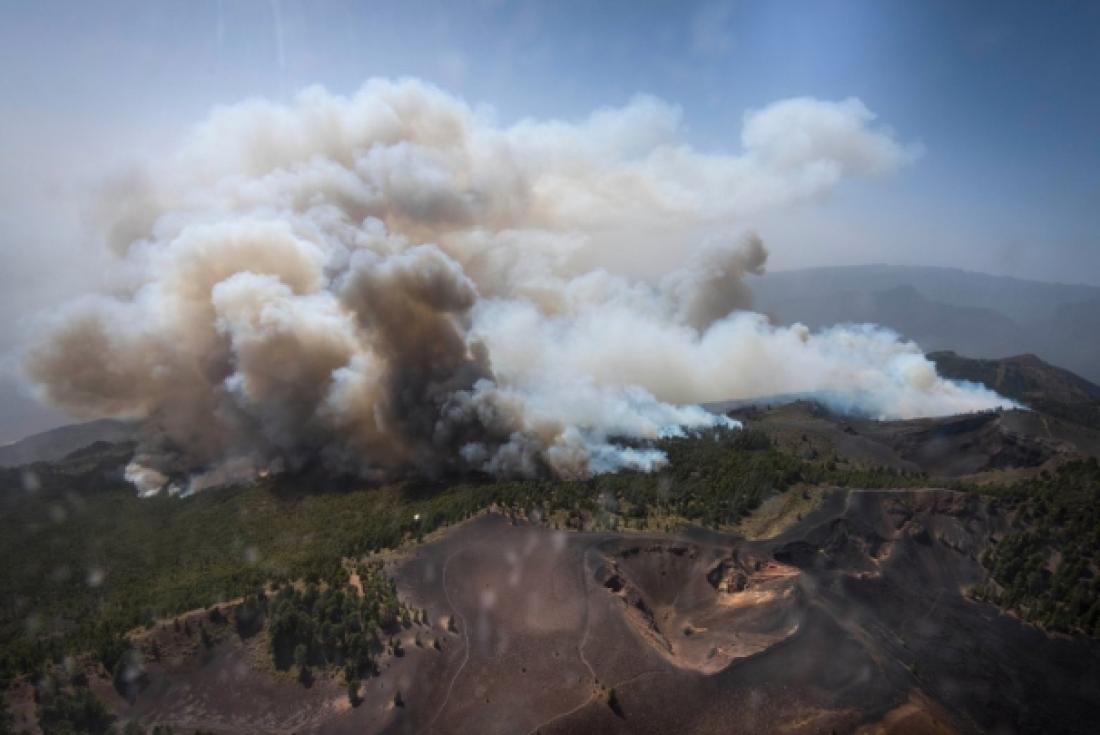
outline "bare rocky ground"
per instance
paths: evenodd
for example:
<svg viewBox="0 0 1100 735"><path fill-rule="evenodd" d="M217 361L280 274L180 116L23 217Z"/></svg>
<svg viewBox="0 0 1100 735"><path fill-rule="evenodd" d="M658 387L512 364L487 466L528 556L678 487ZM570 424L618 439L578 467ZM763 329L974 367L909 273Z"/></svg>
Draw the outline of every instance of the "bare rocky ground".
<svg viewBox="0 0 1100 735"><path fill-rule="evenodd" d="M1052 637L964 594L984 576L976 556L1005 521L978 496L927 489L896 491L826 491L803 517L774 538L751 540L735 535L690 529L669 535L560 532L490 514L449 530L390 563L403 599L430 612L430 629L416 626L404 632L406 655L385 660L381 675L364 681L361 704L353 708L336 681L320 678L309 688L270 667L233 634L196 655L167 656L149 667L144 688L129 701L113 701L122 717L217 732L432 733L807 733L1096 732L1100 721L1100 645L1086 640ZM443 650L415 643L418 633L423 644L438 636Z"/></svg>

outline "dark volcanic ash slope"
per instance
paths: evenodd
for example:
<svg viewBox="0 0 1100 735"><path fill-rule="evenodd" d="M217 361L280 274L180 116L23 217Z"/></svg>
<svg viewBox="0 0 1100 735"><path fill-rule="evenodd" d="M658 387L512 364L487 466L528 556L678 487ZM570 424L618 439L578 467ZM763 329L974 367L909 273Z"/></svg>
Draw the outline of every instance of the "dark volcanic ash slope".
<svg viewBox="0 0 1100 735"><path fill-rule="evenodd" d="M416 550L398 569L400 589L438 621L454 615L458 632L448 650L402 682L406 706L396 709L376 700L334 716L319 729L328 732L637 732L808 733L858 730L897 732L1093 732L1100 721L1100 649L1095 642L1051 637L963 593L985 577L976 555L1006 519L979 497L938 490L834 491L819 509L778 538L753 543L730 535L699 531L662 537L557 532L488 515Z"/></svg>
<svg viewBox="0 0 1100 735"><path fill-rule="evenodd" d="M409 609L427 611L426 620L387 628L377 674L364 679L354 703L336 677L322 673L306 687L272 668L263 635L242 639L229 632L210 647L164 620L153 633L160 642L127 701L103 678L92 685L121 720L222 733L587 733L1100 732L1100 641L1049 634L976 598L997 599L1053 630L1091 631L1089 601L1067 591L1095 590L1096 563L1087 546L1094 532L1095 462L1072 462L1099 450L1094 429L1037 411L1002 411L926 420L880 422L843 417L804 402L744 413L750 456L764 444L801 457L812 476L856 486L940 482L912 474L968 476L959 486L972 487L1003 469L1037 480L983 494L922 487L900 490L796 487L774 498L784 510L759 509L758 528L786 528L768 539L692 529L670 534L564 532L490 513L385 558ZM751 462L739 466L738 483L752 481ZM669 492L679 492L686 476L671 474ZM1024 572L1009 574L1002 567L1027 560ZM148 635L140 633L130 642L148 649ZM1041 607L1054 600L1051 625Z"/></svg>
<svg viewBox="0 0 1100 735"><path fill-rule="evenodd" d="M104 680L95 689L124 720L221 733L832 733L1010 733L1095 732L1100 719L1100 642L1049 635L966 595L967 588L986 579L978 558L992 535L1002 536L1009 518L985 497L942 490L828 490L822 504L778 537L758 541L699 529L664 535L562 532L489 513L410 550L390 565L403 600L427 611L428 623L397 631L405 653L381 659L380 673L363 681L360 703L353 707L337 683L323 676L308 687L268 669L261 636L242 641L231 633L207 650L193 637L160 625L158 661L147 661L138 686L124 702ZM201 610L184 619L193 628L208 617Z"/></svg>
<svg viewBox="0 0 1100 735"><path fill-rule="evenodd" d="M949 378L976 382L1037 410L1066 421L1100 430L1100 387L1069 371L1043 361L1034 355L1026 354L1000 359L977 359L965 357L949 351L929 354L929 358L934 361L938 372Z"/></svg>
<svg viewBox="0 0 1100 735"><path fill-rule="evenodd" d="M797 401L767 408L751 407L732 412L749 427L762 431L786 451L811 459L833 456L867 467L884 467L907 472L922 472L939 477L956 477L1007 468L1038 468L1051 461L1082 456L1100 456L1100 430L1037 411L1019 410L984 412L942 418L895 421L875 421L836 414L813 402Z"/></svg>

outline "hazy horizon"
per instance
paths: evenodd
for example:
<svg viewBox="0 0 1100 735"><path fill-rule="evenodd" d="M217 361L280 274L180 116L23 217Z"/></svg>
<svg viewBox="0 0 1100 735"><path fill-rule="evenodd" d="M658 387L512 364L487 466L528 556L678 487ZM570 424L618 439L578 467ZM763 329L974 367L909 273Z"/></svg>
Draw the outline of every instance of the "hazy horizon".
<svg viewBox="0 0 1100 735"><path fill-rule="evenodd" d="M181 732L469 733L1100 732L1100 1L1002 0L7 0L0 16L0 479L0 731L145 735Z"/></svg>
<svg viewBox="0 0 1100 735"><path fill-rule="evenodd" d="M861 264L843 265L829 265L770 269L761 276L747 275L746 284L751 290L754 281L769 274L795 274L802 272L832 269L838 270L867 268L944 270L982 277L1005 279L1027 283L1074 288L1082 287L1096 290L1100 296L1100 287L1085 284L1023 279L1013 276L1000 275L947 266L870 262ZM21 425L13 425L8 435L0 435L0 446L16 443L22 439L57 428L97 420L75 418L66 415L59 410L43 406L28 395L20 397L34 413L31 428L24 429ZM997 357L1011 357L1014 353L1008 351ZM962 354L967 351L961 347L955 350Z"/></svg>
<svg viewBox="0 0 1100 735"><path fill-rule="evenodd" d="M105 252L103 203L177 149L214 109L258 97L285 106L313 84L345 97L370 78L417 78L453 95L499 127L528 120L580 122L600 110L628 109L637 99L657 99L665 116L655 132L708 157L737 156L746 150L745 116L785 100L807 99L854 106L861 123L898 149L866 168L874 175L837 175L826 185L816 182L765 207L726 207L737 230L758 232L769 251L768 271L875 263L956 268L999 276L1066 284L1100 286L1099 213L1093 203L1099 191L1100 144L1091 129L1100 81L1084 72L1100 65L1097 6L1076 2L1043 9L1029 3L1007 3L991 8L943 2L898 6L856 1L826 6L809 3L695 3L689 7L482 2L451 4L313 3L80 4L64 2L8 5L3 11L4 92L12 111L0 124L0 234L5 259L0 291L7 318L0 339L6 374L0 385L5 406L0 442L68 421L62 412L34 405L14 374L36 320L64 300L101 288L117 267ZM685 233L683 242L668 242L647 268L663 270L677 263L706 232Z"/></svg>

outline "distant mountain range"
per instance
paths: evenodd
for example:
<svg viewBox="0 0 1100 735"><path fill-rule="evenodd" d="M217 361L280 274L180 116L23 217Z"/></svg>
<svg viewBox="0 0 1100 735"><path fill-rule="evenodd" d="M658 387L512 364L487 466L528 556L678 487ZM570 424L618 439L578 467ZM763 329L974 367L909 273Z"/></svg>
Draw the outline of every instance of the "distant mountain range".
<svg viewBox="0 0 1100 735"><path fill-rule="evenodd" d="M918 343L925 351L952 350L971 357L996 358L1029 353L1100 383L1100 287L1043 283L945 268L869 265L818 268L772 273L751 280L755 308L783 324L801 322L814 329L845 322L881 324Z"/></svg>
<svg viewBox="0 0 1100 735"><path fill-rule="evenodd" d="M110 419L103 419L79 424L67 425L29 436L21 440L0 447L0 467L10 467L42 461L56 461L78 450L100 441L115 443L137 439L138 425L134 423Z"/></svg>
<svg viewBox="0 0 1100 735"><path fill-rule="evenodd" d="M944 268L871 265L806 269L773 273L752 279L754 307L782 325L799 321L815 329L846 322L876 323L896 331L932 354L942 375L985 383L998 392L1062 418L1100 428L1100 389L1091 383L1100 383L1100 287L1044 283ZM103 420L52 429L0 447L0 467L56 460L97 441L117 442L135 440L139 427L123 421ZM1090 383L1052 365L1063 367L1087 379Z"/></svg>

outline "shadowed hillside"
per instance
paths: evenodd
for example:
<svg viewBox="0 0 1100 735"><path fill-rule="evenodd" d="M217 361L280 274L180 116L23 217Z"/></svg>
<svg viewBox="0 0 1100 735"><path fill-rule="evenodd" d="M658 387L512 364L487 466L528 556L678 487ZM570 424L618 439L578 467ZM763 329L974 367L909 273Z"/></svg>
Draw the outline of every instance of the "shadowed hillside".
<svg viewBox="0 0 1100 735"><path fill-rule="evenodd" d="M111 442L122 442L132 440L137 434L138 428L134 423L109 419L102 419L85 423L69 425L39 433L0 447L0 467L28 464L33 462L58 460L73 452L100 441Z"/></svg>
<svg viewBox="0 0 1100 735"><path fill-rule="evenodd" d="M1025 405L1050 415L1096 429L1100 429L1100 387L1069 371L1050 364L1031 354L998 359L978 359L968 358L949 351L930 353L929 358L936 364L938 373L950 378L980 383Z"/></svg>
<svg viewBox="0 0 1100 735"><path fill-rule="evenodd" d="M112 722L133 732L210 730L220 732L400 732L527 732L730 732L823 732L1087 732L1100 715L1100 581L1096 578L1100 433L1038 410L989 412L936 419L881 422L838 415L806 401L737 410L747 428L663 440L671 464L655 473L623 472L583 481L466 481L375 485L313 471L178 497L139 498L120 477L133 445L97 443L60 461L0 471L0 552L19 563L1 568L4 697L23 722L104 733ZM1025 359L1006 366L1001 384L1034 401L1066 406L1096 389L1070 373ZM991 377L979 360L972 377Z"/></svg>

